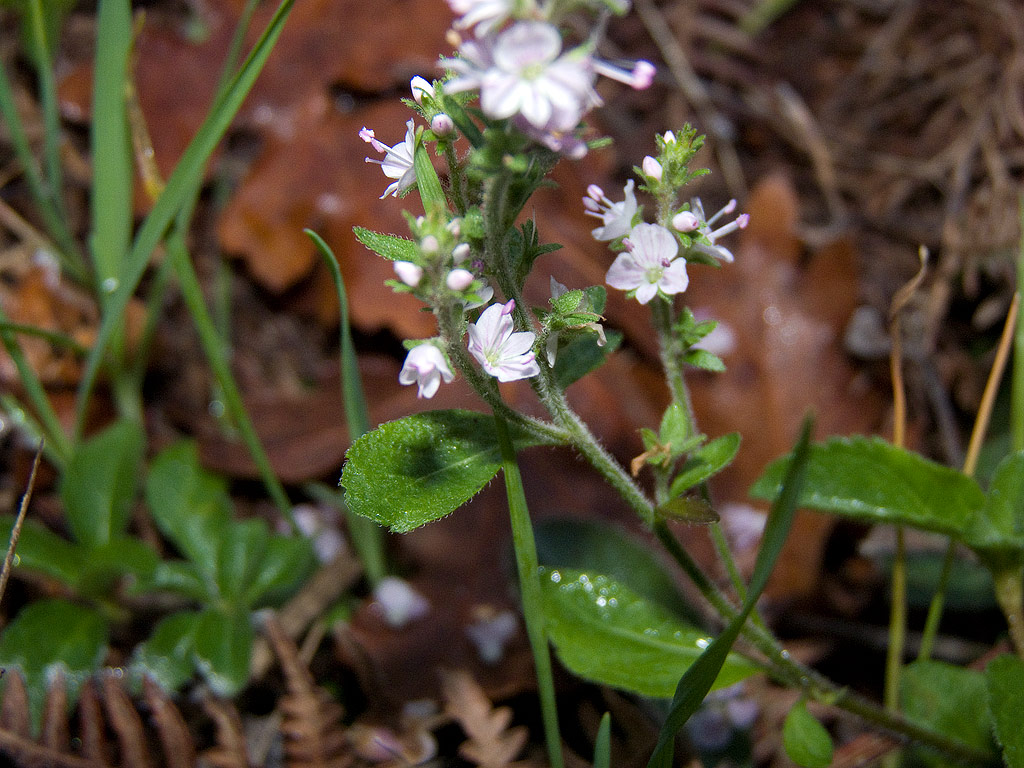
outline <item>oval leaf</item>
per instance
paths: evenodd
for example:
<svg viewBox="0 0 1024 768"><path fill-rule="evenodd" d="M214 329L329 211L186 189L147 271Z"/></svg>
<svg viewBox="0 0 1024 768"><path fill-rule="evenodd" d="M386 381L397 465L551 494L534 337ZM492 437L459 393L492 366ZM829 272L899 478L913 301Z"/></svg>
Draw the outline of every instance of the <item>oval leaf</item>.
<svg viewBox="0 0 1024 768"><path fill-rule="evenodd" d="M88 548L94 548L106 543L125 531L135 496L145 442L144 436L137 423L122 420L86 441L75 451L68 464L60 485L60 496L65 507L69 526L76 541Z"/></svg>
<svg viewBox="0 0 1024 768"><path fill-rule="evenodd" d="M788 714L783 725L783 742L786 753L793 761L804 768L827 768L832 762L834 751L833 741L825 727L808 711L805 700L801 698Z"/></svg>
<svg viewBox="0 0 1024 768"><path fill-rule="evenodd" d="M1024 719L1024 663L1017 656L1003 655L994 660L986 667L985 674L987 685L989 704L996 736L1002 747L1005 764L1010 768L1024 768L1024 730L1020 727Z"/></svg>
<svg viewBox="0 0 1024 768"><path fill-rule="evenodd" d="M878 438L851 437L831 439L825 443L812 446L808 463L806 480L798 502L799 506L846 516L871 523L901 524L948 535L961 536L975 512L985 503L985 496L976 482L963 474L928 460L913 452L898 448ZM752 496L765 499L775 499L789 461L787 457L772 463L750 491Z"/></svg>
<svg viewBox="0 0 1024 768"><path fill-rule="evenodd" d="M219 696L231 697L238 693L248 680L250 660L254 636L248 612L230 614L214 609L203 611L195 627L194 642L195 658L201 672L214 692Z"/></svg>
<svg viewBox="0 0 1024 768"><path fill-rule="evenodd" d="M678 474L672 481L669 495L676 497L718 473L732 462L739 448L741 439L739 433L729 433L713 440L691 452Z"/></svg>
<svg viewBox="0 0 1024 768"><path fill-rule="evenodd" d="M472 497L495 476L500 466L500 456L493 416L468 411L448 410L417 414L384 424L360 438L349 449L341 480L346 502L351 510L397 532L406 532L448 515ZM516 449L541 443L510 426Z"/></svg>
<svg viewBox="0 0 1024 768"><path fill-rule="evenodd" d="M985 677L980 671L958 667L947 663L929 660L914 662L906 667L901 675L900 704L907 719L981 750L993 749L991 726L987 703L988 696Z"/></svg>
<svg viewBox="0 0 1024 768"><path fill-rule="evenodd" d="M167 691L175 691L192 677L195 667L193 656L196 629L202 614L189 611L182 611L166 617L157 624L148 640L137 646L133 655L131 672L134 677L149 676Z"/></svg>
<svg viewBox="0 0 1024 768"><path fill-rule="evenodd" d="M1024 452L1018 452L1006 457L998 466L994 473L985 502L970 521L966 529L965 542L985 559L992 556L1017 560L1024 558Z"/></svg>
<svg viewBox="0 0 1024 768"><path fill-rule="evenodd" d="M543 569L542 585L544 609L549 635L563 664L581 677L651 697L671 698L680 677L703 652L712 639L704 632L681 621L659 605L648 601L609 577L566 569ZM731 685L759 671L754 664L732 653L715 680L714 689Z"/></svg>

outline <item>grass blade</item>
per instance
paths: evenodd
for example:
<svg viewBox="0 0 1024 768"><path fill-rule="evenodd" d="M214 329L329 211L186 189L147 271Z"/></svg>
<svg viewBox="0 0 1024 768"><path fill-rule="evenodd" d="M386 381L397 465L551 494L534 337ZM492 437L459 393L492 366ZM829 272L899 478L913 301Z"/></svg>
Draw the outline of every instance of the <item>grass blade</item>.
<svg viewBox="0 0 1024 768"><path fill-rule="evenodd" d="M295 0L282 0L270 22L223 96L216 101L205 121L190 143L169 179L163 193L141 226L121 270L118 286L110 298L78 390L75 435L81 435L88 400L107 349L115 330L121 324L121 317L148 264L150 255L163 237L177 212L191 197L201 178L207 161L230 124L267 60L281 32Z"/></svg>
<svg viewBox="0 0 1024 768"><path fill-rule="evenodd" d="M332 274L339 299L341 348L340 359L343 404L350 437L353 442L371 429L367 405L359 371L357 358L352 338L349 318L347 294L338 262L331 249L319 235L306 228L305 233L310 237ZM346 518L350 534L370 582L375 584L387 573L382 530L376 523L345 508Z"/></svg>
<svg viewBox="0 0 1024 768"><path fill-rule="evenodd" d="M713 684L732 647L766 584L791 527L803 481L808 456L812 420L808 417L805 421L779 495L771 508L749 588L740 612L680 679L668 715L659 735L658 741L647 768L670 768L673 761L674 741L677 733L700 705Z"/></svg>

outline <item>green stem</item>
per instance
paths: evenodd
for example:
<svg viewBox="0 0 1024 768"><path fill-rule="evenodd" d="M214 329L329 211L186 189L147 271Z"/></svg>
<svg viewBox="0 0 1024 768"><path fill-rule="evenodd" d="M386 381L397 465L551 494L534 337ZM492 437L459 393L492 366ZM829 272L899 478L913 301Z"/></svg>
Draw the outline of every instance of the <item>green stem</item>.
<svg viewBox="0 0 1024 768"><path fill-rule="evenodd" d="M955 556L956 543L951 539L948 544L944 557L938 583L930 604L923 631L917 660L926 660L930 658L936 635L938 631L944 606L944 599Z"/></svg>
<svg viewBox="0 0 1024 768"><path fill-rule="evenodd" d="M901 671L903 662L906 630L906 593L907 589L906 574L905 539L903 528L898 526L896 530L896 551L892 568L891 607L889 629L889 638L885 670L884 705L888 712L899 712L899 694Z"/></svg>
<svg viewBox="0 0 1024 768"><path fill-rule="evenodd" d="M1015 651L1024 660L1024 588L1021 583L1024 578L1024 566L1015 565L992 571L995 584L995 595L1007 622L1011 641Z"/></svg>
<svg viewBox="0 0 1024 768"><path fill-rule="evenodd" d="M543 610L539 564L534 535L514 449L505 420L495 413L495 421L509 506L511 525L526 626L535 664L550 768L564 768L557 712L557 707L550 654Z"/></svg>

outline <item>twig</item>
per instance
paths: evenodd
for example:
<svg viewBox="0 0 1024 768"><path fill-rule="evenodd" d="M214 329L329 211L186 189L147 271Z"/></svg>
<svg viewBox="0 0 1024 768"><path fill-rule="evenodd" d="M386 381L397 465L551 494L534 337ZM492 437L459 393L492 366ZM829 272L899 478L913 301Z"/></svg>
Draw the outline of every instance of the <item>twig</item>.
<svg viewBox="0 0 1024 768"><path fill-rule="evenodd" d="M37 472L41 459L45 440L41 439L36 452L25 492L20 503L19 511L11 531L9 545L0 574L0 600L2 600L11 571L16 548L24 520L26 516L34 487Z"/></svg>

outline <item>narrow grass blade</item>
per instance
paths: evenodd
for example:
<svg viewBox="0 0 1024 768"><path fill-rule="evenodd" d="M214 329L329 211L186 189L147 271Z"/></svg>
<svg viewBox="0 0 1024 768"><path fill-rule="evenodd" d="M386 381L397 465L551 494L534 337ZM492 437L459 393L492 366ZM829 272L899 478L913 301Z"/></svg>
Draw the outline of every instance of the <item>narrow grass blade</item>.
<svg viewBox="0 0 1024 768"><path fill-rule="evenodd" d="M673 762L674 742L677 733L700 705L713 684L743 626L765 586L790 529L803 483L808 456L812 421L809 417L804 424L779 494L770 511L748 592L740 612L680 679L668 715L659 735L658 741L647 768L670 768Z"/></svg>
<svg viewBox="0 0 1024 768"><path fill-rule="evenodd" d="M61 132L52 52L47 40L43 0L29 0L27 6L31 35L32 54L36 64L38 77L40 103L43 119L43 148L45 175L59 213L64 213L60 191L63 186L63 177L60 159Z"/></svg>
<svg viewBox="0 0 1024 768"><path fill-rule="evenodd" d="M320 236L307 228L304 232L310 237L330 271L335 282L340 308L340 361L343 404L350 438L353 442L370 430L370 420L351 332L349 318L347 294L338 262L332 250ZM382 529L371 520L345 509L348 528L369 580L374 584L386 574L386 559Z"/></svg>
<svg viewBox="0 0 1024 768"><path fill-rule="evenodd" d="M177 212L191 197L201 178L207 161L230 124L263 67L282 30L295 0L282 0L267 27L222 97L216 101L205 121L190 143L167 183L163 193L141 226L121 270L118 286L111 296L79 386L75 434L81 435L88 400L115 329L121 324L121 317L147 266L151 254L165 234Z"/></svg>
<svg viewBox="0 0 1024 768"><path fill-rule="evenodd" d="M129 62L133 34L131 9L128 0L102 0L98 7L91 138L93 174L91 201L92 227L89 243L101 305L105 305L110 296L110 289L121 279L122 267L130 246L133 224L133 161L126 106L126 86L129 76Z"/></svg>
<svg viewBox="0 0 1024 768"><path fill-rule="evenodd" d="M601 719L595 742L593 764L593 768L610 768L611 750L610 738L611 720L610 712L606 712Z"/></svg>

